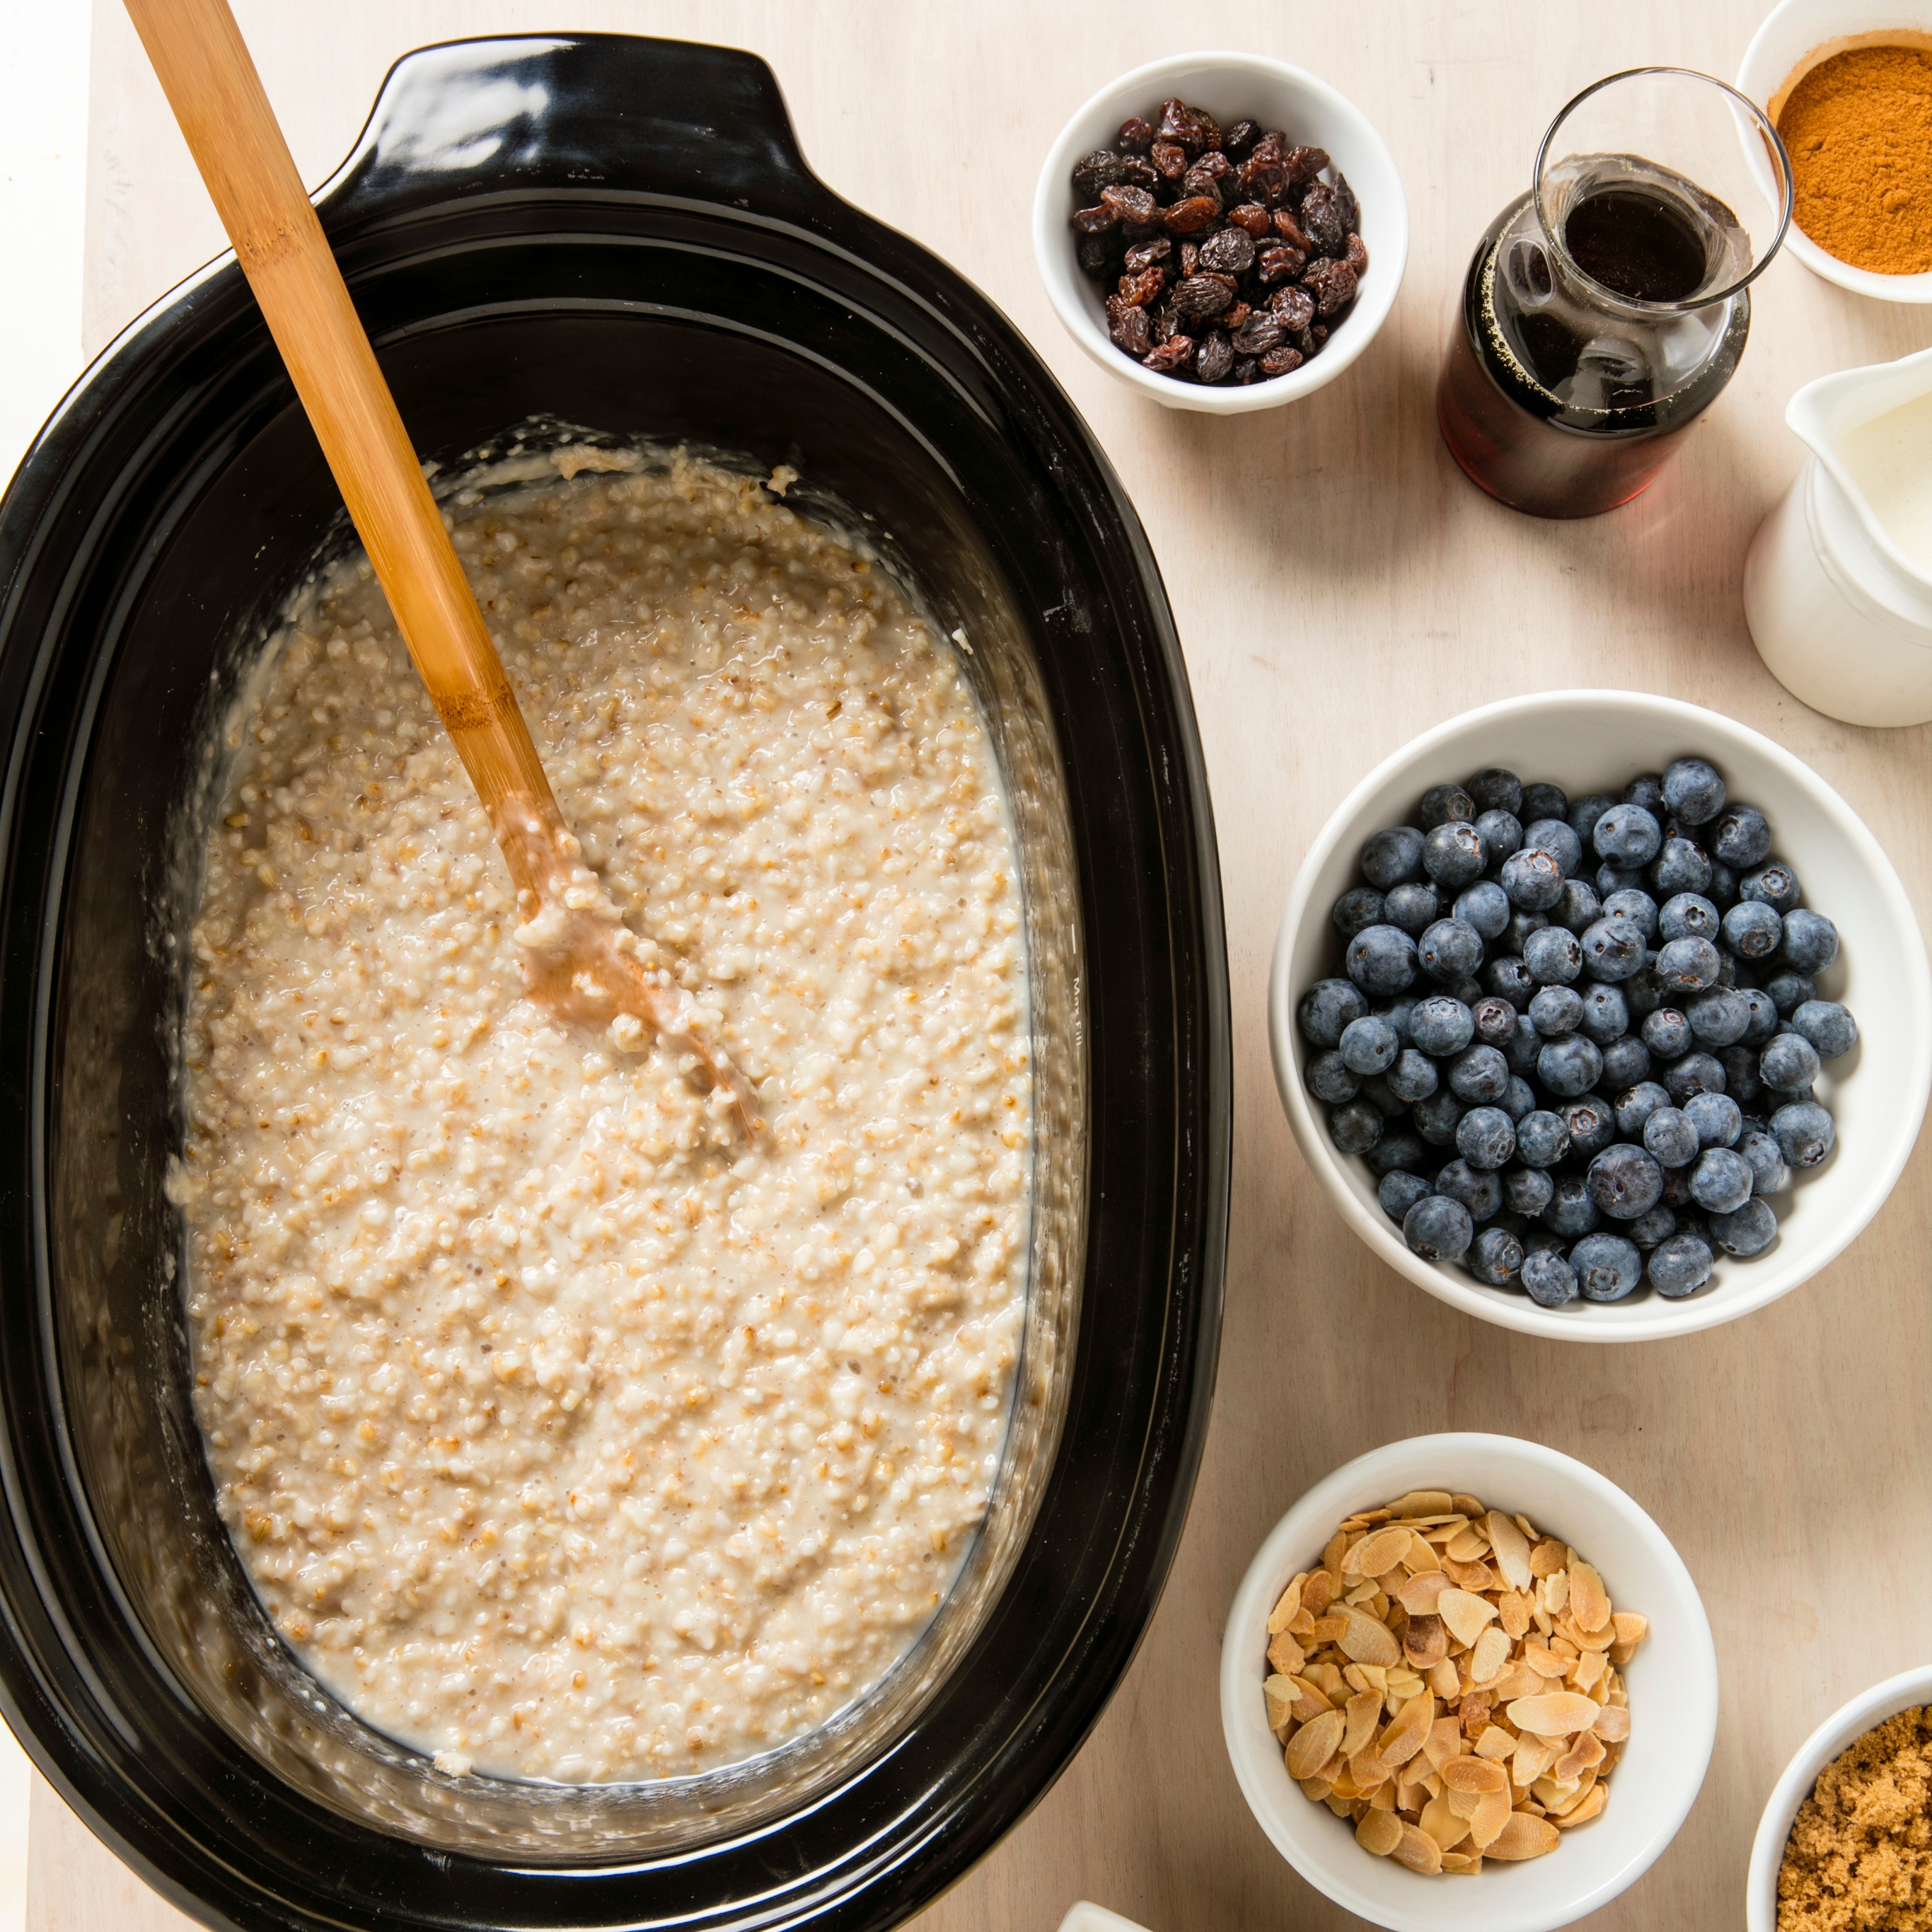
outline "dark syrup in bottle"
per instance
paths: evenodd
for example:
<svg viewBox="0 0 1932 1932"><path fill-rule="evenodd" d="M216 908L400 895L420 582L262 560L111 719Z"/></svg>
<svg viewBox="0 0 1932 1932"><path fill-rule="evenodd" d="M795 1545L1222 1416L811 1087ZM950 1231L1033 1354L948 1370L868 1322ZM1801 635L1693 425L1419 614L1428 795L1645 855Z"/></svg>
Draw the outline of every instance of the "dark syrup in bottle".
<svg viewBox="0 0 1932 1932"><path fill-rule="evenodd" d="M1437 392L1438 419L1447 446L1472 480L1513 508L1554 518L1594 515L1630 500L1652 481L1689 427L1731 378L1749 332L1749 296L1742 292L1708 309L1648 314L1632 304L1684 302L1701 284L1730 211L1675 174L1621 157L1592 158L1624 165L1571 202L1564 225L1564 246L1585 281L1541 242L1528 195L1503 212L1477 247Z"/></svg>

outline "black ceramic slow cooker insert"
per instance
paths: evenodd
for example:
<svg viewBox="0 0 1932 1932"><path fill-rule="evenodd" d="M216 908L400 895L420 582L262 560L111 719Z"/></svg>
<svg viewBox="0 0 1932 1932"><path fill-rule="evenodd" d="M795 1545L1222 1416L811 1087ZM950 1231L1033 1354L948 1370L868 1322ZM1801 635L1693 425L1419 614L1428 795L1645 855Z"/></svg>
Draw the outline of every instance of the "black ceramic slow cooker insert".
<svg viewBox="0 0 1932 1932"><path fill-rule="evenodd" d="M173 1220L161 1184L176 1132L169 1046L179 1010L182 836L202 802L209 730L278 606L341 531L340 502L239 272L224 256L134 324L62 404L0 503L0 1702L62 1794L152 1883L209 1924L242 1928L885 1928L927 1904L1020 1816L1071 1757L1134 1651L1172 1559L1204 1433L1218 1336L1228 1170L1230 1048L1219 886L1202 756L1171 614L1140 525L1091 435L1016 332L943 262L834 197L804 166L770 70L748 54L656 40L578 36L467 42L414 53L392 70L356 151L318 202L418 452L447 466L538 416L801 471L804 505L836 506L974 646L968 664L1014 802L1033 960L1040 1148L1028 1319L1011 1443L991 1514L952 1594L908 1660L854 1712L781 1753L703 1779L584 1789L450 1776L360 1724L316 1687L273 1636L221 1529L194 1421Z"/></svg>

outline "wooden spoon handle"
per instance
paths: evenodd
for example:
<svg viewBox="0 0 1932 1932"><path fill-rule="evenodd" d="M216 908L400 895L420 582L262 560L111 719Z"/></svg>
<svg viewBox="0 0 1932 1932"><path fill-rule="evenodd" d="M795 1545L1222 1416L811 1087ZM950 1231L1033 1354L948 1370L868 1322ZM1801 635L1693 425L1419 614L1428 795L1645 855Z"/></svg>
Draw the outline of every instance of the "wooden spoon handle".
<svg viewBox="0 0 1932 1932"><path fill-rule="evenodd" d="M506 802L520 800L519 820L562 823L533 743L369 343L226 0L126 0L126 4L298 393L417 668L492 821L518 888L542 890L517 838L505 837Z"/></svg>

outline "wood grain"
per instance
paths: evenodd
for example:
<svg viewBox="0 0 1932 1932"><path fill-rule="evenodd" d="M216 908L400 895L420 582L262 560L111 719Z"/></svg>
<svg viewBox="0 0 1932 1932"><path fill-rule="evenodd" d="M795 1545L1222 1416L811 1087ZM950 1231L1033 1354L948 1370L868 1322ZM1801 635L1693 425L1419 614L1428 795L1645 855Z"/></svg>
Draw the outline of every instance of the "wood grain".
<svg viewBox="0 0 1932 1932"><path fill-rule="evenodd" d="M1346 1231L1295 1153L1271 1085L1262 1000L1274 926L1300 855L1338 798L1388 750L1436 721L1509 691L1592 682L1664 692L1729 712L1783 742L1841 790L1887 848L1924 922L1932 908L1932 729L1861 730L1811 713L1775 685L1750 648L1738 598L1744 548L1801 460L1782 412L1792 391L1818 374L1932 346L1932 313L1864 302L1780 260L1759 284L1751 341L1737 378L1657 487L1624 511L1576 525L1519 518L1469 487L1438 443L1432 386L1461 272L1481 227L1525 182L1542 127L1580 86L1621 66L1669 62L1729 76L1762 10L1755 0L1635 0L1612 10L1566 0L1362 0L1329 9L1259 4L1230 26L1138 0L1094 8L578 3L572 23L713 39L758 49L776 69L812 164L841 193L942 253L1004 307L1058 373L1110 452L1145 520L1180 619L1218 812L1235 1012L1236 1162L1226 1341L1202 1482L1172 1580L1136 1662L1082 1754L1028 1820L920 1922L921 1932L1050 1932L1073 1899L1088 1896L1162 1932L1322 1932L1352 1924L1278 1859L1245 1810L1221 1748L1216 1690L1222 1618L1253 1547L1296 1496L1338 1462L1384 1440L1434 1429L1497 1429L1550 1442L1630 1490L1670 1534L1703 1590L1718 1645L1724 1702L1716 1754L1698 1807L1652 1871L1589 1922L1610 1932L1736 1928L1757 1813L1790 1752L1839 1702L1926 1654L1913 1606L1932 1594L1929 1501L1932 1162L1924 1136L1893 1198L1860 1241L1814 1282L1752 1320L1670 1344L1586 1348L1521 1338L1451 1312L1384 1270ZM1404 287L1381 338L1346 376L1292 410L1223 420L1159 410L1088 363L1053 319L1032 264L1026 224L1040 156L1093 90L1143 60L1229 38L1308 66L1350 94L1390 140L1408 193L1414 242ZM87 318L94 345L219 245L219 235L118 6L97 10ZM555 24L534 1L243 0L237 10L305 176L314 182L346 151L389 58L424 40ZM160 1927L172 1916L76 1916L110 1855L37 1810L31 1924Z"/></svg>

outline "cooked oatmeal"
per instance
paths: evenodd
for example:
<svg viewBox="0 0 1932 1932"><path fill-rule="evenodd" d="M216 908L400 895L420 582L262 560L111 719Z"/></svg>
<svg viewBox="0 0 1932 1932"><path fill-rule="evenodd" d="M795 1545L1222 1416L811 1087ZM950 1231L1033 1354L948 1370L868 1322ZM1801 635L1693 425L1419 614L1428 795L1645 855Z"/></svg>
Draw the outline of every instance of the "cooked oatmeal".
<svg viewBox="0 0 1932 1932"><path fill-rule="evenodd" d="M454 532L566 816L653 964L689 992L756 1094L765 1129L754 1144L666 1054L565 1032L522 995L508 876L364 562L298 604L230 723L233 775L206 849L182 1056L188 1132L170 1190L184 1216L197 1407L225 1522L275 1624L317 1678L361 1717L456 1770L581 1782L682 1774L757 1754L815 1726L881 1678L937 1606L985 1509L1003 1442L1023 1310L1031 1132L1026 968L1015 855L989 744L952 655L865 558L745 480L680 459L666 472L580 475L458 509Z"/></svg>

